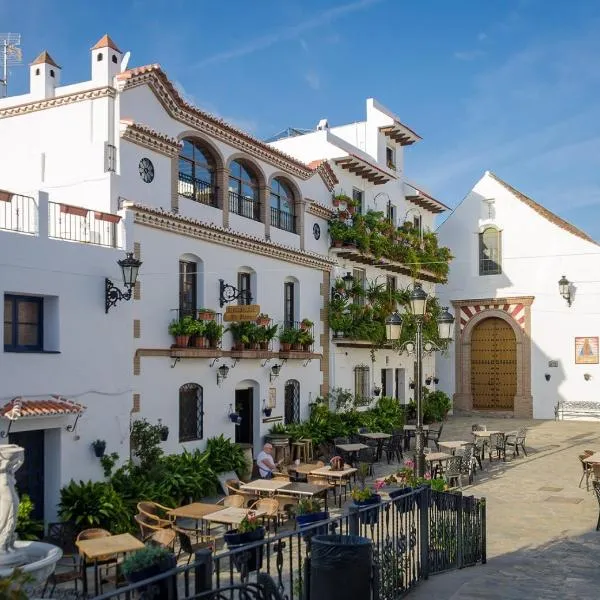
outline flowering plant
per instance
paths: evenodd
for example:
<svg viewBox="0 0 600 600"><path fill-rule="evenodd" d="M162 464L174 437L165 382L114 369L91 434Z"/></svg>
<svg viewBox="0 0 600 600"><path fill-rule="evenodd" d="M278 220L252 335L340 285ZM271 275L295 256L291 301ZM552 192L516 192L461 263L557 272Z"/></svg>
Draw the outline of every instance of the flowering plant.
<svg viewBox="0 0 600 600"><path fill-rule="evenodd" d="M240 523L238 527L238 533L249 533L254 531L259 528L259 524L258 519L255 511L250 510Z"/></svg>
<svg viewBox="0 0 600 600"><path fill-rule="evenodd" d="M340 456L335 456L331 458L330 463L332 470L340 470L343 468L344 462L342 457Z"/></svg>
<svg viewBox="0 0 600 600"><path fill-rule="evenodd" d="M439 478L434 478L430 471L425 472L423 477L417 477L414 470L416 465L412 459L406 459L396 475L396 480L409 486L413 487L417 487L424 484L430 486L433 490L440 491L444 491L448 489L448 486L444 480Z"/></svg>

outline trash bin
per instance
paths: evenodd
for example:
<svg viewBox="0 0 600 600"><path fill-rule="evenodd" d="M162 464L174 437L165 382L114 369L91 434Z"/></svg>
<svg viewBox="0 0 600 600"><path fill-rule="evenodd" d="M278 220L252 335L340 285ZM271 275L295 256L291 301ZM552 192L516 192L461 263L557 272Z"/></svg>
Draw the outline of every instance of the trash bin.
<svg viewBox="0 0 600 600"><path fill-rule="evenodd" d="M372 541L366 537L341 535L322 535L313 537L311 551L310 600L370 600L371 596L372 546Z"/></svg>

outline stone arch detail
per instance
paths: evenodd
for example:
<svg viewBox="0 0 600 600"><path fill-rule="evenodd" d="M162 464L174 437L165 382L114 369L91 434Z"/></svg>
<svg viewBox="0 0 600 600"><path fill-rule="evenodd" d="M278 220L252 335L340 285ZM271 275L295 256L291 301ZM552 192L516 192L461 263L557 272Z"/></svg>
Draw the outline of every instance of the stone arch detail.
<svg viewBox="0 0 600 600"><path fill-rule="evenodd" d="M229 167L232 161L238 161L247 164L255 174L257 178L259 186L262 189L266 187L266 182L267 180L264 171L259 163L254 159L246 154L238 152L232 154L227 157L226 164L227 171L229 171Z"/></svg>
<svg viewBox="0 0 600 600"><path fill-rule="evenodd" d="M211 139L203 134L193 130L187 130L177 135L177 140L181 143L185 139L196 141L205 146L210 153L215 162L215 166L217 170L224 168L225 164L224 158L221 152Z"/></svg>
<svg viewBox="0 0 600 600"><path fill-rule="evenodd" d="M453 302L457 315L472 314L472 316L458 328L455 351L455 375L456 387L454 397L454 404L455 408L468 411L473 410L473 397L471 387L471 341L473 332L479 323L488 318L498 318L509 324L515 336L516 344L517 372L516 392L514 400L513 417L533 418L533 399L531 393L531 339L530 335L531 325L530 310L534 297L523 297L521 298L457 301ZM523 305L523 311L518 316L503 308L517 304ZM463 310L467 307L478 307L479 311L469 310Z"/></svg>

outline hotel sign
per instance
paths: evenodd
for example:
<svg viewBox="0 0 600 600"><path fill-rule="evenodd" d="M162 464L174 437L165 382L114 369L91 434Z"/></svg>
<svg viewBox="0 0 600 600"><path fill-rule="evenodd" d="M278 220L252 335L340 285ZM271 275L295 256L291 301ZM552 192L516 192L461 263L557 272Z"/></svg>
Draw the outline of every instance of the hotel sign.
<svg viewBox="0 0 600 600"><path fill-rule="evenodd" d="M224 316L224 321L228 322L243 321L255 321L260 312L260 305L254 304L249 305L231 305L227 306Z"/></svg>

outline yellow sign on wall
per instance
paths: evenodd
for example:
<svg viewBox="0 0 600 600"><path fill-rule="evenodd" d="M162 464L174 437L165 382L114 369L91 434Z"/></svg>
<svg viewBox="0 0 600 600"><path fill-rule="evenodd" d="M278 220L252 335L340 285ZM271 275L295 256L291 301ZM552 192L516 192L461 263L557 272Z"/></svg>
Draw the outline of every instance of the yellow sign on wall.
<svg viewBox="0 0 600 600"><path fill-rule="evenodd" d="M249 305L231 305L227 306L224 316L224 321L228 322L237 321L255 321L260 312L260 305L254 304Z"/></svg>

